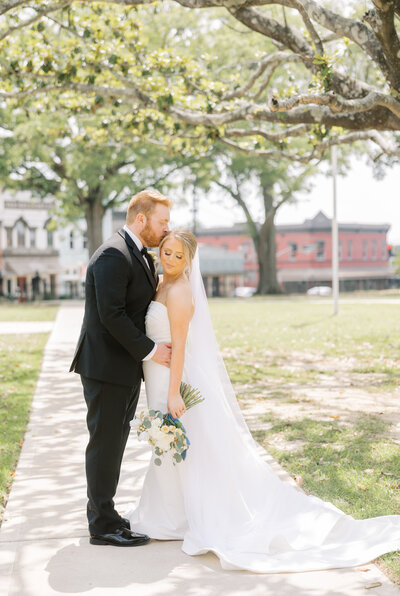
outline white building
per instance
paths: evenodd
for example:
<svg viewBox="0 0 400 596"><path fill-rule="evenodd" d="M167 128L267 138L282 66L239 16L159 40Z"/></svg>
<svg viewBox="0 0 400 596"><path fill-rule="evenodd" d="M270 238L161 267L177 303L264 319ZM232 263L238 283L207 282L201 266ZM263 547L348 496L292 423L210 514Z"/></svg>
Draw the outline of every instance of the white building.
<svg viewBox="0 0 400 596"><path fill-rule="evenodd" d="M70 298L83 298L87 265L89 258L87 244L86 223L83 219L77 222L66 226L58 230L60 273L59 292L61 297Z"/></svg>
<svg viewBox="0 0 400 596"><path fill-rule="evenodd" d="M58 295L59 255L55 230L55 225L51 218L50 213L54 203L52 199L34 199L29 192L14 192L2 190L0 194L0 267L2 279L2 291L4 295L24 300L36 297L54 298Z"/></svg>
<svg viewBox="0 0 400 596"><path fill-rule="evenodd" d="M54 199L50 198L43 199L35 198L27 191L12 192L4 189L0 191L0 288L3 295L23 301L38 298L43 299L65 297L69 298L82 297L84 292L84 283L88 257L86 234L86 226L83 220L60 228L52 218L51 214L54 207Z"/></svg>

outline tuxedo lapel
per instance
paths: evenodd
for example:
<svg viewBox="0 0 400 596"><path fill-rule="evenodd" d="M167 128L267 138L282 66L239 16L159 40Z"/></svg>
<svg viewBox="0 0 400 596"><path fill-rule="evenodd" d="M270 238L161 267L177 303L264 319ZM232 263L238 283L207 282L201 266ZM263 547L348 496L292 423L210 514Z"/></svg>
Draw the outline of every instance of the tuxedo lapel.
<svg viewBox="0 0 400 596"><path fill-rule="evenodd" d="M155 277L145 262L143 256L139 250L135 243L129 235L122 228L118 233L123 237L130 250L131 255L136 258L143 268L154 290L156 289L157 283Z"/></svg>

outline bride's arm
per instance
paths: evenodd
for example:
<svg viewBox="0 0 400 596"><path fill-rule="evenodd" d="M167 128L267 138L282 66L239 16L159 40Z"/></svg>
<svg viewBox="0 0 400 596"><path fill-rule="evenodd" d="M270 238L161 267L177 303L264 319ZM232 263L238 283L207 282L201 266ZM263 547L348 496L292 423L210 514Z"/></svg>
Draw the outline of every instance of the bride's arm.
<svg viewBox="0 0 400 596"><path fill-rule="evenodd" d="M167 306L171 332L171 340L172 348L170 370L170 378L168 396L168 410L173 416L178 418L184 413L186 409L180 393L180 385L182 377L184 362L185 348L189 325L193 312L193 305L191 289L189 285L178 284L169 290L167 298Z"/></svg>

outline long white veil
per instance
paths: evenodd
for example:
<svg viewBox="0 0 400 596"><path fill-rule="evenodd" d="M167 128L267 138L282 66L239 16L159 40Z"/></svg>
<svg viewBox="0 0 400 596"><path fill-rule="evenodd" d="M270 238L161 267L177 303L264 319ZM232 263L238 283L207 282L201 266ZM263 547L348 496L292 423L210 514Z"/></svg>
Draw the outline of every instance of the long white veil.
<svg viewBox="0 0 400 596"><path fill-rule="evenodd" d="M199 384L197 388L201 391L206 400L213 400L214 404L208 404L215 412L216 400L223 406L222 411L229 415L229 422L232 423L232 415L237 425L243 440L247 443L247 447L260 453L260 447L253 439L241 412L218 345L211 318L206 294L200 268L199 249L197 248L192 264L190 280L195 306L194 314L190 324L190 328L188 336L188 349L185 359L185 373L193 386L193 379L197 379Z"/></svg>

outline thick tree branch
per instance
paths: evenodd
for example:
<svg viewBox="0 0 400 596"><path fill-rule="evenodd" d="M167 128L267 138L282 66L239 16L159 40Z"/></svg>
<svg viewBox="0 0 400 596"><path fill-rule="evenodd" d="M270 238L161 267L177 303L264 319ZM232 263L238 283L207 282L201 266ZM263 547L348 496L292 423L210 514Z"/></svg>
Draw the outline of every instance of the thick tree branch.
<svg viewBox="0 0 400 596"><path fill-rule="evenodd" d="M14 9L26 3L26 0L8 0L10 1L3 0L3 1L0 7L0 15L2 15L8 12L9 11Z"/></svg>
<svg viewBox="0 0 400 596"><path fill-rule="evenodd" d="M276 20L266 16L264 13L252 8L243 7L238 9L231 8L230 11L235 18L251 29L276 41L282 44L293 52L303 57L311 60L313 56L313 52L312 48L308 42L292 28L283 26Z"/></svg>
<svg viewBox="0 0 400 596"><path fill-rule="evenodd" d="M323 27L342 37L346 37L351 40L365 51L379 66L384 73L387 74L387 63L381 47L372 31L358 19L348 18L342 16L323 6L323 4L314 0L299 0L299 1L311 19ZM275 1L274 4L281 4L281 1Z"/></svg>
<svg viewBox="0 0 400 596"><path fill-rule="evenodd" d="M375 6L375 10L369 10L362 19L370 25L380 43L387 60L388 67L391 75L389 79L393 88L400 93L400 41L396 30L394 21L396 8L394 0L372 0Z"/></svg>
<svg viewBox="0 0 400 596"><path fill-rule="evenodd" d="M49 93L55 91L61 92L71 90L78 91L87 94L95 94L107 97L119 97L123 98L136 99L144 105L152 105L153 103L149 97L132 84L130 88L109 87L99 86L92 84L88 84L72 82L60 84L50 84L24 91L14 92L0 92L0 98L7 99L17 98L21 99L45 93Z"/></svg>
<svg viewBox="0 0 400 596"><path fill-rule="evenodd" d="M236 98L243 97L254 85L262 75L266 72L266 79L261 86L263 90L268 84L272 75L278 66L284 62L290 61L295 62L299 62L301 61L300 57L287 52L278 52L266 55L261 59L255 72L244 85L222 97L222 101L227 101ZM257 98L260 94L259 90L252 96Z"/></svg>
<svg viewBox="0 0 400 596"><path fill-rule="evenodd" d="M307 94L294 96L288 99L271 98L269 104L271 111L285 112L299 105L308 105L313 104L323 106L328 106L332 112L353 114L368 111L378 106L386 107L394 113L400 119L400 102L390 96L376 92L371 92L363 98L347 100L340 98L335 92L330 92L324 95Z"/></svg>
<svg viewBox="0 0 400 596"><path fill-rule="evenodd" d="M323 55L324 51L323 44L319 35L314 27L313 23L308 14L302 5L300 1L296 0L292 0L290 3L293 7L297 9L300 14L314 44L317 51L319 55Z"/></svg>
<svg viewBox="0 0 400 596"><path fill-rule="evenodd" d="M400 158L400 147L396 147L393 143L385 139L382 134L381 134L376 131L367 131L369 132L359 133L365 135L365 137L372 141L381 148L383 152L387 155L391 155Z"/></svg>
<svg viewBox="0 0 400 596"><path fill-rule="evenodd" d="M344 17L330 10L314 0L280 0L245 2L225 0L175 0L182 5L192 8L202 8L214 6L222 6L226 8L240 21L251 29L267 36L295 52L302 55L310 54L310 49L304 40L295 32L290 30L285 34L286 28L273 19L269 19L260 12L250 7L260 5L280 5L295 8L302 14L307 14L310 22L314 22L335 34L350 39L359 46L375 61L386 76L390 75L385 55L373 32L361 20Z"/></svg>
<svg viewBox="0 0 400 596"><path fill-rule="evenodd" d="M222 189L226 191L240 206L244 213L249 227L249 231L251 236L254 241L258 241L259 235L256 223L255 223L249 210L248 206L240 194L238 182L232 171L232 173L235 179L236 187L236 191L229 186L225 184L220 181L213 182Z"/></svg>
<svg viewBox="0 0 400 596"><path fill-rule="evenodd" d="M267 140L267 141L275 143L280 142L289 137L301 136L311 129L311 125L300 124L295 126L287 128L282 128L282 130L278 132L271 132L260 129L245 129L247 128L239 129L227 128L224 133L224 136L229 138L234 137L250 137L261 136Z"/></svg>
<svg viewBox="0 0 400 596"><path fill-rule="evenodd" d="M309 163L313 160L321 160L326 150L335 145L353 144L358 141L366 141L370 140L377 144L383 149L384 147L389 151L391 155L400 156L400 150L390 144L380 135L375 131L366 131L362 132L355 132L325 139L315 146L311 152L300 155L298 154L292 154L286 151L269 150L261 150L248 147L233 142L225 138L220 138L220 141L232 148L253 156L280 159L287 159L294 162Z"/></svg>

